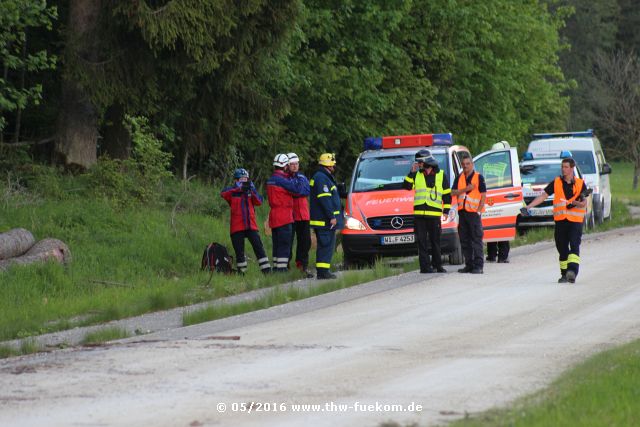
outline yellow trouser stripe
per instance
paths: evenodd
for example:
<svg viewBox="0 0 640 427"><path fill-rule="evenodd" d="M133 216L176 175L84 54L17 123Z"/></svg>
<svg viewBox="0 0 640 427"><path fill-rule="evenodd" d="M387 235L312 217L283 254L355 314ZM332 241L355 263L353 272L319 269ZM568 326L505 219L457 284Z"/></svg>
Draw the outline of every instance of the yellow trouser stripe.
<svg viewBox="0 0 640 427"><path fill-rule="evenodd" d="M317 262L316 264L316 268L324 268L328 269L330 268L330 264L329 263L325 263Z"/></svg>
<svg viewBox="0 0 640 427"><path fill-rule="evenodd" d="M567 263L574 263L579 264L580 262L580 258L578 255L574 254L569 254L568 257Z"/></svg>
<svg viewBox="0 0 640 427"><path fill-rule="evenodd" d="M568 261L561 261L559 262L560 264L560 269L563 270L567 269L568 263Z"/></svg>
<svg viewBox="0 0 640 427"><path fill-rule="evenodd" d="M310 225L323 226L325 225L325 223L324 221L310 220Z"/></svg>

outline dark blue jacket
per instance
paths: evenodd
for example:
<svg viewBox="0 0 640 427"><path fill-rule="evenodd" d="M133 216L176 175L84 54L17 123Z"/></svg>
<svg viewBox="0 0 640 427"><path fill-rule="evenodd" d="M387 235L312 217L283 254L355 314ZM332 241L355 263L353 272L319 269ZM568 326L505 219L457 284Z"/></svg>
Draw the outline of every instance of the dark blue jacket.
<svg viewBox="0 0 640 427"><path fill-rule="evenodd" d="M325 167L320 167L313 176L310 182L310 227L329 229L331 227L330 220L336 217L337 221L337 229L343 228L344 218L341 202L335 179L331 173Z"/></svg>

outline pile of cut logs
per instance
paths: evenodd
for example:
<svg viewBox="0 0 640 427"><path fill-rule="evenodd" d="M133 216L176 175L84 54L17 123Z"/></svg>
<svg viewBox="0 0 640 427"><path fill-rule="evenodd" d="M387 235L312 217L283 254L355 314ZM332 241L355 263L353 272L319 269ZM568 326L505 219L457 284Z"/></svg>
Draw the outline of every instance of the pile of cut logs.
<svg viewBox="0 0 640 427"><path fill-rule="evenodd" d="M63 242L57 239L47 238L36 242L31 232L25 229L17 228L0 234L0 271L4 271L13 265L22 265L53 260L65 264L71 261L71 254L67 245Z"/></svg>

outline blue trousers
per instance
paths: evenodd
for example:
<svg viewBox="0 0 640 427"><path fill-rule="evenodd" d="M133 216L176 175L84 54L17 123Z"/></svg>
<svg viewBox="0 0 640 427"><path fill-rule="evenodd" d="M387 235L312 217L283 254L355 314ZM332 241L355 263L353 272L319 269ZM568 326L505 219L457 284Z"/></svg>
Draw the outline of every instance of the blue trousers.
<svg viewBox="0 0 640 427"><path fill-rule="evenodd" d="M331 266L331 260L335 250L336 236L336 229L328 229L314 228L317 240L316 261L316 268L319 273L328 272Z"/></svg>
<svg viewBox="0 0 640 427"><path fill-rule="evenodd" d="M292 224L286 224L286 225L272 229L272 258L276 271L287 271L292 241Z"/></svg>

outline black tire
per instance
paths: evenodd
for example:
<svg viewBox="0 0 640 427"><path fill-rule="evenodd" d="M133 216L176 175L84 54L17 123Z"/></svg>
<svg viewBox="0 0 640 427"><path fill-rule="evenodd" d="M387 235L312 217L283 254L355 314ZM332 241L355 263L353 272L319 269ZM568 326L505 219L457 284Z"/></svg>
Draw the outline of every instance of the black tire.
<svg viewBox="0 0 640 427"><path fill-rule="evenodd" d="M449 264L452 265L460 265L464 263L464 261L461 246L459 240L456 241L456 247L455 245L454 251L449 254Z"/></svg>
<svg viewBox="0 0 640 427"><path fill-rule="evenodd" d="M604 221L604 205L603 201L599 201L598 203L594 204L595 221L595 225L601 225Z"/></svg>

